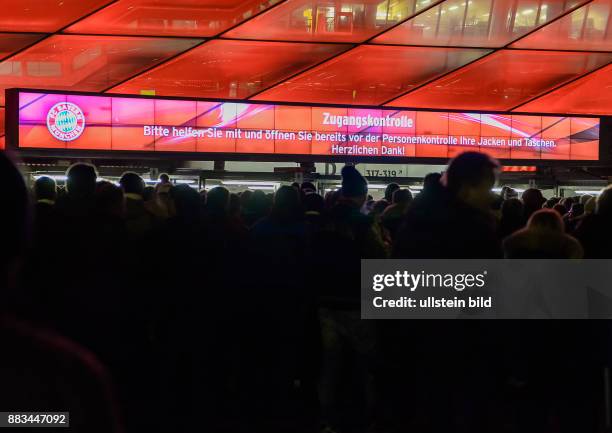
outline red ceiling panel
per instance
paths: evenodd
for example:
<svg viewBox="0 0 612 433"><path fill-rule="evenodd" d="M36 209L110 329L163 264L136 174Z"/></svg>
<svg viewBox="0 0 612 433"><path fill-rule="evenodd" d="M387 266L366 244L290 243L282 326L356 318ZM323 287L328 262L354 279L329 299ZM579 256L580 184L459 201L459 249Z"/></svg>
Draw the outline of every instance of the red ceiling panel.
<svg viewBox="0 0 612 433"><path fill-rule="evenodd" d="M113 0L2 0L1 4L0 23L0 31L43 32L54 32L93 11L110 3Z"/></svg>
<svg viewBox="0 0 612 433"><path fill-rule="evenodd" d="M439 0L344 0L340 1L318 0L288 0L279 6L228 32L224 36L232 38L340 42L360 42L409 17Z"/></svg>
<svg viewBox="0 0 612 433"><path fill-rule="evenodd" d="M273 42L264 44L252 41L215 40L206 43L164 65L112 89L114 93L139 93L146 91L159 95L235 98L245 98L331 56L349 48L347 45L292 43Z"/></svg>
<svg viewBox="0 0 612 433"><path fill-rule="evenodd" d="M518 107L518 110L528 112L554 112L570 114L581 114L610 115L612 112L612 65L610 65L571 83L549 94L543 96L527 104Z"/></svg>
<svg viewBox="0 0 612 433"><path fill-rule="evenodd" d="M511 45L516 48L539 49L586 50L612 50L612 29L609 28L610 12L612 5L612 0L596 0L587 4L549 25L544 27Z"/></svg>
<svg viewBox="0 0 612 433"><path fill-rule="evenodd" d="M146 35L195 36L213 36L276 4L280 0L124 0L120 0L108 7L68 28L67 32L102 34Z"/></svg>
<svg viewBox="0 0 612 433"><path fill-rule="evenodd" d="M402 47L384 46L361 46L349 52L292 79L286 81L259 95L254 99L352 104L380 104L405 91L476 59L490 51L475 49Z"/></svg>
<svg viewBox="0 0 612 433"><path fill-rule="evenodd" d="M484 58L464 68L393 101L387 105L397 106L480 110L507 110L572 79L582 75L612 61L612 53L561 52L502 50Z"/></svg>
<svg viewBox="0 0 612 433"><path fill-rule="evenodd" d="M585 0L447 0L439 5L411 19L374 39L374 43L417 45L491 47L501 47L534 29L550 21Z"/></svg>
<svg viewBox="0 0 612 433"><path fill-rule="evenodd" d="M0 60L15 52L35 42L40 39L44 35L36 34L22 34L0 33Z"/></svg>
<svg viewBox="0 0 612 433"><path fill-rule="evenodd" d="M192 39L174 39L164 38L77 36L58 35L47 39L24 51L0 63L0 106L4 103L3 89L14 87L26 87L88 91L101 91L139 72L191 47L199 41Z"/></svg>

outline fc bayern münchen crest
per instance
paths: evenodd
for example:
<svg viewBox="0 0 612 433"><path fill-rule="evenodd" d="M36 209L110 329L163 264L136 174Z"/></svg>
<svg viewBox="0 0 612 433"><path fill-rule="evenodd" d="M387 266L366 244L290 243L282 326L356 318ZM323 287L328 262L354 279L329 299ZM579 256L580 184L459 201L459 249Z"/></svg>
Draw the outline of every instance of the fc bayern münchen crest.
<svg viewBox="0 0 612 433"><path fill-rule="evenodd" d="M60 102L51 107L47 115L47 126L50 133L59 140L64 141L72 141L78 138L83 132L85 128L85 117L81 109L76 104L68 102Z"/></svg>

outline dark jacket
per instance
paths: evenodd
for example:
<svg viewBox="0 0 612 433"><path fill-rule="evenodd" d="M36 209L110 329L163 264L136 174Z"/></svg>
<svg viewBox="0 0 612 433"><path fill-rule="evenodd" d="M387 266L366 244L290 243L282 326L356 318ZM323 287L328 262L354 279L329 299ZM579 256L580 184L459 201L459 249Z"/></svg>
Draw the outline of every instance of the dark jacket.
<svg viewBox="0 0 612 433"><path fill-rule="evenodd" d="M592 214L584 217L578 226L575 233L576 238L580 241L584 249L584 257L588 259L595 259L612 258L612 219L608 216L597 214Z"/></svg>
<svg viewBox="0 0 612 433"><path fill-rule="evenodd" d="M330 211L326 216L322 229L313 235L312 248L313 269L324 274L322 282L316 272L312 272L312 287L319 287L321 296L325 304L341 308L358 308L360 299L360 273L361 259L379 259L388 257L388 251L382 237L381 228L373 217L365 215L352 203L340 200Z"/></svg>
<svg viewBox="0 0 612 433"><path fill-rule="evenodd" d="M438 193L417 197L406 215L403 226L399 230L395 240L393 256L399 258L501 258L501 245L497 235L496 221L493 215L463 203L453 200L444 190Z"/></svg>

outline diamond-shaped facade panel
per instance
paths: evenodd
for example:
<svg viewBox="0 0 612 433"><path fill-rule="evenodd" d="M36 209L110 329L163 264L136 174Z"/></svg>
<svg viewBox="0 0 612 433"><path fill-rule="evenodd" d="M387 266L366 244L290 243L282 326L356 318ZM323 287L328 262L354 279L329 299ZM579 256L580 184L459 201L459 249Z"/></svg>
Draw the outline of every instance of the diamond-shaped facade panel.
<svg viewBox="0 0 612 433"><path fill-rule="evenodd" d="M393 101L389 105L394 106L480 110L508 110L541 94L606 64L612 60L612 53L562 52L503 50L495 53Z"/></svg>
<svg viewBox="0 0 612 433"><path fill-rule="evenodd" d="M133 75L193 46L200 41L192 39L148 38L138 37L134 38L107 36L73 36L60 35L51 37L16 55L0 63L0 105L3 105L5 88L20 87L88 91L101 91Z"/></svg>
<svg viewBox="0 0 612 433"><path fill-rule="evenodd" d="M0 5L0 31L31 32L54 32L68 25L82 17L110 4L114 0L1 0Z"/></svg>
<svg viewBox="0 0 612 433"><path fill-rule="evenodd" d="M446 0L437 6L426 11L374 39L374 43L414 45L492 47L501 47L560 16L560 15L587 0L540 0Z"/></svg>
<svg viewBox="0 0 612 433"><path fill-rule="evenodd" d="M213 36L247 19L276 4L280 0L120 0L70 27L65 31L75 33L141 35L159 35L201 37Z"/></svg>
<svg viewBox="0 0 612 433"><path fill-rule="evenodd" d="M572 114L581 114L610 115L612 112L612 65L610 65L543 96L517 108L518 111L533 112L554 112Z"/></svg>
<svg viewBox="0 0 612 433"><path fill-rule="evenodd" d="M230 98L245 98L277 83L284 79L351 47L344 45L272 42L264 44L252 41L213 40L191 51L122 85L112 88L113 93L140 93L144 91L158 95L188 96Z"/></svg>
<svg viewBox="0 0 612 433"><path fill-rule="evenodd" d="M17 51L26 47L34 43L44 35L36 34L24 34L0 33L0 59L3 59Z"/></svg>
<svg viewBox="0 0 612 433"><path fill-rule="evenodd" d="M273 9L228 32L224 36L231 38L334 42L361 42L426 8L437 0L347 0L336 2L321 0L287 0Z"/></svg>
<svg viewBox="0 0 612 433"><path fill-rule="evenodd" d="M512 48L535 49L589 50L598 51L612 51L612 29L610 29L610 17L612 6L612 0L596 0L587 4L549 25L544 27L511 45Z"/></svg>
<svg viewBox="0 0 612 433"><path fill-rule="evenodd" d="M254 99L304 102L350 104L380 104L400 94L440 75L472 61L489 52L488 50L472 49L374 46L361 46L349 52L283 83L259 95Z"/></svg>

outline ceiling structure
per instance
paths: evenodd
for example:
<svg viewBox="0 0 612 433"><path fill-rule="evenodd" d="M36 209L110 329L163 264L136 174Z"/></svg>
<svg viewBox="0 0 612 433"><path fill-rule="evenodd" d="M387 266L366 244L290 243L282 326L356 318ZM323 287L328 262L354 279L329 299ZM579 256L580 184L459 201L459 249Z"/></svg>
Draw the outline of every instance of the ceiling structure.
<svg viewBox="0 0 612 433"><path fill-rule="evenodd" d="M0 18L0 115L3 111L5 88L24 87L82 91L300 102L379 105L424 108L542 112L612 115L612 0L3 0Z"/></svg>

